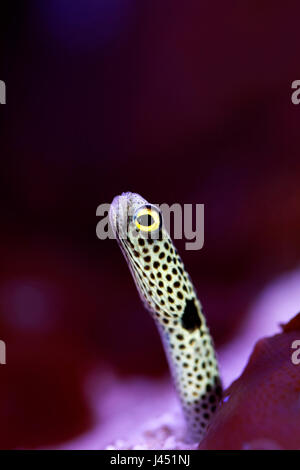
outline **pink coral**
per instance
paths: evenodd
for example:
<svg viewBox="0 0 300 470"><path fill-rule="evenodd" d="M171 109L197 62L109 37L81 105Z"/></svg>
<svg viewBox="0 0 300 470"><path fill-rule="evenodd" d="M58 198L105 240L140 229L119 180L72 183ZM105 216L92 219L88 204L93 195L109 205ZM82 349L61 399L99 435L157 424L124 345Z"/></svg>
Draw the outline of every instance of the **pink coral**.
<svg viewBox="0 0 300 470"><path fill-rule="evenodd" d="M216 414L205 438L200 444L199 449L259 449L263 448L272 449L300 449L300 365L293 364L292 357L293 350L291 346L294 341L300 339L300 313L287 324L283 326L283 332L272 337L262 339L258 341L243 373L240 378L233 383L225 393L223 402Z"/></svg>

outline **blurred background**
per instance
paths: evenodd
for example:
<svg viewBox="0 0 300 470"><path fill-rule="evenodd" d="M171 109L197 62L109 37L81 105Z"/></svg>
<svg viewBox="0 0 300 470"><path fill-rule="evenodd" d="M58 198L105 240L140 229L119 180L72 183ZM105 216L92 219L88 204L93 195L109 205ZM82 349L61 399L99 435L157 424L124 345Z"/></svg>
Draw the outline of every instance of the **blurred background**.
<svg viewBox="0 0 300 470"><path fill-rule="evenodd" d="M112 371L122 381L132 377L165 378L167 365L154 323L141 304L127 266L114 239L102 241L96 238L96 207L124 191L137 192L153 203L205 203L205 242L202 251L184 251L184 240L176 243L199 294L217 347L230 343L241 327L256 296L272 279L299 266L300 248L300 184L299 134L300 108L291 103L291 83L300 77L299 52L299 2L274 3L269 0L246 2L231 1L223 2L164 0L29 0L25 2L2 2L0 22L0 79L6 82L8 103L0 108L0 185L1 189L0 278L0 338L7 344L7 364L0 367L0 448L29 448L57 446L92 429L95 424L95 416L85 392L85 384L91 373L103 374Z"/></svg>

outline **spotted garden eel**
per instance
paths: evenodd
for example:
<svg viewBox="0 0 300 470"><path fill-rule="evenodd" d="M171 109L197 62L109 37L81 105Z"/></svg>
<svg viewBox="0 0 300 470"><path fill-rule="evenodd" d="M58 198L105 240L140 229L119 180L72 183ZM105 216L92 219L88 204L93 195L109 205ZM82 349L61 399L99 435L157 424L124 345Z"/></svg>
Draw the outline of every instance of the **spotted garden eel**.
<svg viewBox="0 0 300 470"><path fill-rule="evenodd" d="M114 233L128 264L141 298L152 315L160 333L175 386L181 402L187 425L187 440L200 441L221 398L222 390L214 346L196 292L180 258L164 225L162 215L159 209L137 194L128 192L114 198L110 210L110 222Z"/></svg>

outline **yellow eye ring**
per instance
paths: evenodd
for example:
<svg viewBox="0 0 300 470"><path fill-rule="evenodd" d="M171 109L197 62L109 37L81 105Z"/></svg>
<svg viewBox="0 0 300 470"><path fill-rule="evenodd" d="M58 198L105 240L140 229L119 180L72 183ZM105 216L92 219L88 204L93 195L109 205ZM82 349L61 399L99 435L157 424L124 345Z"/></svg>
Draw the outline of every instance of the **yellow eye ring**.
<svg viewBox="0 0 300 470"><path fill-rule="evenodd" d="M149 232L151 232L159 229L161 224L161 218L159 213L155 210L151 208L147 207L143 207L138 210L135 216L135 224L138 229L142 231ZM148 225L148 224L141 222L142 217L143 218L147 221L151 221L152 223Z"/></svg>

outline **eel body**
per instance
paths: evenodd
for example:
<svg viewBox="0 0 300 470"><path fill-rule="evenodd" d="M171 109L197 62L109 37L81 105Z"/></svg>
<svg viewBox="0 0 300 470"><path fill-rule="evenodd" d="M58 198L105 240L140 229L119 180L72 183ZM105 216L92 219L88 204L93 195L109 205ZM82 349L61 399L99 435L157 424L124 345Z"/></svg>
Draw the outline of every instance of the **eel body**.
<svg viewBox="0 0 300 470"><path fill-rule="evenodd" d="M200 441L203 436L221 398L222 390L215 350L196 291L179 255L164 225L162 215L159 208L149 203L138 194L128 192L114 198L110 211L110 222L121 249L126 259L142 301L150 312L157 326L162 339L170 369L186 420L188 432L186 437L191 441Z"/></svg>

